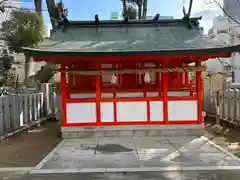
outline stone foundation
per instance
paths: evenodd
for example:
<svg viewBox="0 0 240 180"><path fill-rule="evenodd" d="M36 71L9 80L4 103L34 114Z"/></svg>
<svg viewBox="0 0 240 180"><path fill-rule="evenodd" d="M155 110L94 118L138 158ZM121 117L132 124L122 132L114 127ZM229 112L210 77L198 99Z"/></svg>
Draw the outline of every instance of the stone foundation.
<svg viewBox="0 0 240 180"><path fill-rule="evenodd" d="M198 124L194 125L154 125L132 126L105 126L71 127L63 127L61 130L62 134L62 138L67 139L79 138L108 137L148 137L175 136L175 137L180 136L202 136L204 131L204 125L202 124Z"/></svg>

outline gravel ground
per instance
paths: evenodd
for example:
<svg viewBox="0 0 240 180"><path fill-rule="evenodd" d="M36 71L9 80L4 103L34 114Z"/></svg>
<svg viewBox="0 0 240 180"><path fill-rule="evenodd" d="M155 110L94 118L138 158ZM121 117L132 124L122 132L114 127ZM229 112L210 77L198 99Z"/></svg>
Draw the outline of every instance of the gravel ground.
<svg viewBox="0 0 240 180"><path fill-rule="evenodd" d="M37 129L27 132L25 132L18 136L10 138L6 140L0 141L0 167L34 167L61 141L60 132L60 128L57 122L53 122L47 121Z"/></svg>
<svg viewBox="0 0 240 180"><path fill-rule="evenodd" d="M214 121L207 120L205 123L205 132L204 136L207 137L217 144L231 152L237 156L240 157L240 128L236 127L233 126L226 123L222 123L222 127L223 127L219 133L215 133L214 128L213 128L215 124L214 125Z"/></svg>

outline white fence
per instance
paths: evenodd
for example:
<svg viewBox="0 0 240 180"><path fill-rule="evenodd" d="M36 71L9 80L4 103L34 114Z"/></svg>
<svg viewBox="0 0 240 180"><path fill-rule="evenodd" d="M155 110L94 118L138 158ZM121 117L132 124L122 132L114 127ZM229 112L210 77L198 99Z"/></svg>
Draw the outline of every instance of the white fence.
<svg viewBox="0 0 240 180"><path fill-rule="evenodd" d="M44 86L43 91L44 92L36 93L32 93L18 94L8 95L1 97L0 98L0 137L5 134L13 131L20 128L20 127L38 120L44 119L44 118L57 115L56 114L56 107L58 106L58 102L56 102L56 94L50 90L49 86Z"/></svg>
<svg viewBox="0 0 240 180"><path fill-rule="evenodd" d="M224 90L209 90L207 94L205 95L207 96L205 101L204 102L204 110L205 112L213 115L217 115L219 116L221 120L227 121L234 124L240 124L240 90L238 89L228 89Z"/></svg>

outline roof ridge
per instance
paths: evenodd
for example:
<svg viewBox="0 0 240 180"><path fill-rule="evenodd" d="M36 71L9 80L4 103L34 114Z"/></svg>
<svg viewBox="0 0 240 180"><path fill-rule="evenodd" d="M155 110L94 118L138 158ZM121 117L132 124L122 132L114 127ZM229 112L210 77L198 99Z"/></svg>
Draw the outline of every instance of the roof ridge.
<svg viewBox="0 0 240 180"><path fill-rule="evenodd" d="M195 17L187 19L180 18L176 19L164 19L152 20L154 19L146 20L131 20L129 19L128 21L120 20L100 20L99 25L115 25L120 24L118 25L125 24L153 24L170 23L183 23L187 21L198 21L202 19L202 16L198 17ZM96 20L88 21L82 21L72 20L68 20L69 25L97 25L95 21ZM63 24L65 22L61 21L60 20L59 24Z"/></svg>
<svg viewBox="0 0 240 180"><path fill-rule="evenodd" d="M178 19L155 19L155 18L151 20L105 20L101 21L98 19L94 21L72 21L65 18L60 21L57 22L57 25L53 32L56 32L57 29L61 29L64 31L68 29L69 28L95 28L114 27L124 27L122 26L129 27L141 27L151 25L161 25L180 24L184 24L188 26L189 28L193 28L194 27L199 28L199 21L203 17L198 17L190 18L184 19L186 18Z"/></svg>

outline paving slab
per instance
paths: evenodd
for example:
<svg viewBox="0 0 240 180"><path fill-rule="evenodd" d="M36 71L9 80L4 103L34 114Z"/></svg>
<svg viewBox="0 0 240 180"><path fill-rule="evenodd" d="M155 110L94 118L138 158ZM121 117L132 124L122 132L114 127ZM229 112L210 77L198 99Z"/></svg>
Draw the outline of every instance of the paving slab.
<svg viewBox="0 0 240 180"><path fill-rule="evenodd" d="M168 142L172 143L187 144L193 143L197 141L201 141L201 139L199 137L195 136L180 136L176 137L164 137L166 138Z"/></svg>
<svg viewBox="0 0 240 180"><path fill-rule="evenodd" d="M47 163L46 162L42 168L43 169L70 169L75 168L73 169L92 168L125 168L140 167L140 163L136 154L127 154L107 155L87 155L81 154L83 155L70 156L66 158L58 157L60 158L56 160L50 159Z"/></svg>
<svg viewBox="0 0 240 180"><path fill-rule="evenodd" d="M219 153L222 151L216 148L211 144L207 142L205 142L200 145L196 144L186 144L184 145L176 143L172 145L180 152L183 153L189 152L196 153L204 153L202 152L211 153Z"/></svg>
<svg viewBox="0 0 240 180"><path fill-rule="evenodd" d="M134 139L135 148L136 148L138 154L164 154L176 151L176 148L171 144L164 138L145 138L141 139Z"/></svg>
<svg viewBox="0 0 240 180"><path fill-rule="evenodd" d="M196 137L180 137L174 138L106 138L84 139L78 139L80 140L73 139L63 140L60 146L52 152L54 153L42 162L38 163L42 166L37 166L37 169L42 170L53 170L53 172L60 171L69 172L73 171L75 172L87 170L92 172L99 171L104 172L123 171L124 167L127 172L132 171L146 171L152 168L159 168L164 171L171 170L190 170L207 169L203 167L211 167L211 169L231 169L240 169L240 160L236 159L231 153L227 153L219 148L215 147L213 143L205 139Z"/></svg>

